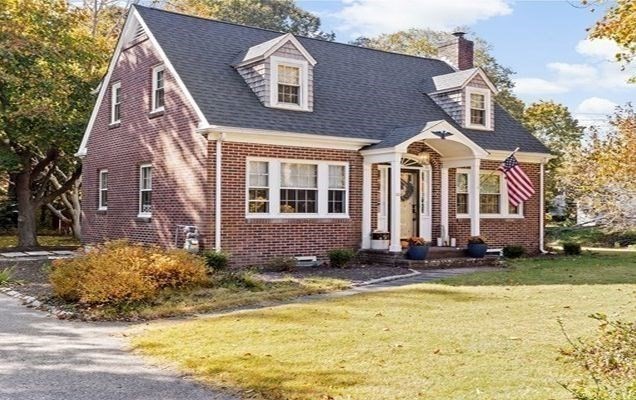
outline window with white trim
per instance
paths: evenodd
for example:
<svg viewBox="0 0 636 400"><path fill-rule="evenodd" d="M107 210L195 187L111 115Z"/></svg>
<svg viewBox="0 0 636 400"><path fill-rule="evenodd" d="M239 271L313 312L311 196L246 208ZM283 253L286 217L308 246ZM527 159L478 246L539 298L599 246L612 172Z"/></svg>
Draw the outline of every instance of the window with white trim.
<svg viewBox="0 0 636 400"><path fill-rule="evenodd" d="M111 124L115 124L121 122L121 84L122 83L118 82L111 85Z"/></svg>
<svg viewBox="0 0 636 400"><path fill-rule="evenodd" d="M164 88L165 82L164 77L165 67L162 65L153 68L152 73L152 103L151 112L154 112L163 110L165 105L164 96Z"/></svg>
<svg viewBox="0 0 636 400"><path fill-rule="evenodd" d="M261 159L247 159L247 174L246 213L248 217L304 218L321 217L329 218L336 217L348 217L348 164L341 162L297 160Z"/></svg>
<svg viewBox="0 0 636 400"><path fill-rule="evenodd" d="M98 206L98 210L107 210L108 198L108 170L104 169L99 171L98 175L99 177L99 185Z"/></svg>
<svg viewBox="0 0 636 400"><path fill-rule="evenodd" d="M468 87L466 90L466 125L468 128L481 129L491 129L491 94L490 90L486 89Z"/></svg>
<svg viewBox="0 0 636 400"><path fill-rule="evenodd" d="M505 179L499 171L485 171L480 171L480 196L479 207L481 216L487 218L518 218L523 217L523 204L515 206L509 203ZM456 212L458 217L463 218L467 218L470 212L469 199L469 187L470 172L467 170L458 170L456 176Z"/></svg>
<svg viewBox="0 0 636 400"><path fill-rule="evenodd" d="M265 161L250 161L248 167L248 213L269 213L269 163Z"/></svg>
<svg viewBox="0 0 636 400"><path fill-rule="evenodd" d="M309 111L308 100L309 89L308 74L308 65L307 61L283 58L271 56L271 74L270 78L271 82L270 89L271 93L270 104L273 107L288 109L292 110Z"/></svg>
<svg viewBox="0 0 636 400"><path fill-rule="evenodd" d="M140 166L140 173L139 196L139 217L150 217L152 213L152 164L145 164Z"/></svg>

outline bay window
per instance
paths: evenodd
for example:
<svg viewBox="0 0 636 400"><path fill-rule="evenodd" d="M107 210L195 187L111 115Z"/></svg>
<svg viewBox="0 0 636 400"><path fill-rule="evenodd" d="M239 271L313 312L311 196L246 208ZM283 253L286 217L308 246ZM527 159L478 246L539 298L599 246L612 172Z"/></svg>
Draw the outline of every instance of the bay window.
<svg viewBox="0 0 636 400"><path fill-rule="evenodd" d="M247 163L247 171L246 216L256 218L318 218L347 217L348 191L348 164L339 162L298 160L260 159L249 159Z"/></svg>
<svg viewBox="0 0 636 400"><path fill-rule="evenodd" d="M479 209L481 217L488 218L523 218L523 204L516 206L509 204L505 179L499 171L480 171L480 184ZM469 214L469 184L470 174L468 170L458 170L456 176L456 213L458 218L468 218Z"/></svg>

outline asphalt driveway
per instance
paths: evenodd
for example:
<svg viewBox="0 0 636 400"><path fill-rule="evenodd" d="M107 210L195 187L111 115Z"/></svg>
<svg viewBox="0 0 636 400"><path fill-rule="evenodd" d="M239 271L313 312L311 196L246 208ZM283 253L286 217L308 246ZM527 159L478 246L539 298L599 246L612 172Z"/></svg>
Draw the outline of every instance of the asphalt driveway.
<svg viewBox="0 0 636 400"><path fill-rule="evenodd" d="M170 370L148 365L143 359L125 351L125 342L121 333L127 326L120 324L97 324L63 321L48 317L43 312L26 309L16 299L0 294L0 400L169 400L176 399L199 400L232 400L237 398L226 393L216 392L177 375Z"/></svg>

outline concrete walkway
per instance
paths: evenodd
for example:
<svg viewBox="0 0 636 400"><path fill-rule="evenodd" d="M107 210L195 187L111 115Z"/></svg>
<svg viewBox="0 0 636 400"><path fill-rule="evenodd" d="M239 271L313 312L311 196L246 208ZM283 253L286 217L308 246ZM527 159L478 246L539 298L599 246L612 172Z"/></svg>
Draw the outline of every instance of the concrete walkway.
<svg viewBox="0 0 636 400"><path fill-rule="evenodd" d="M41 312L25 308L16 299L0 294L0 400L183 400L229 400L235 397L205 388L168 370L150 366L141 358L125 351L125 343L120 333L128 327L123 324L94 324L64 321L52 318Z"/></svg>

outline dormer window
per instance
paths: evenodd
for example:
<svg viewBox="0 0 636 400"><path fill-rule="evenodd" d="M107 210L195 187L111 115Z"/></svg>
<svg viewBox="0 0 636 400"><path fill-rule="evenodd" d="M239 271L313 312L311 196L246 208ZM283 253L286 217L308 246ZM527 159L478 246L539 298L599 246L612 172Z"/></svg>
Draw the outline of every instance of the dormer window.
<svg viewBox="0 0 636 400"><path fill-rule="evenodd" d="M300 105L300 74L301 70L297 67L280 64L278 66L278 102L282 103Z"/></svg>
<svg viewBox="0 0 636 400"><path fill-rule="evenodd" d="M270 87L271 95L270 100L272 108L273 107L302 111L309 111L308 102L308 93L309 89L308 76L308 62L301 60L289 59L273 56L271 58L271 83Z"/></svg>
<svg viewBox="0 0 636 400"><path fill-rule="evenodd" d="M490 90L470 87L466 87L466 104L467 108L466 113L466 127L474 129L491 130L491 109Z"/></svg>

